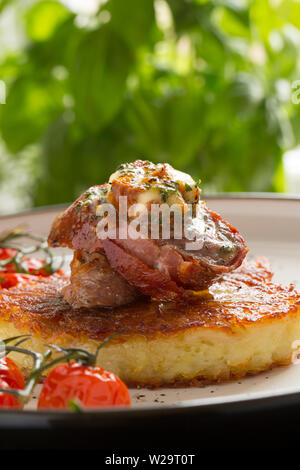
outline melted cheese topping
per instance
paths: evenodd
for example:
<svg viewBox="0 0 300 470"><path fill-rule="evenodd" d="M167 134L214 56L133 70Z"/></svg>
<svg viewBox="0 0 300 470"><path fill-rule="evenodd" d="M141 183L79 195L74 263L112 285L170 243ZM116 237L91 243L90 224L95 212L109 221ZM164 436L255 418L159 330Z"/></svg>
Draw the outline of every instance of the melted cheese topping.
<svg viewBox="0 0 300 470"><path fill-rule="evenodd" d="M114 185L120 185L128 190L128 194L136 191L136 195L134 202L148 206L152 203L166 203L170 205L177 204L184 206L188 203L193 204L198 203L200 196L200 190L197 184L190 175L177 170L168 164L154 164L150 162L139 160L135 162L122 165L116 172L112 174L109 180L113 192Z"/></svg>

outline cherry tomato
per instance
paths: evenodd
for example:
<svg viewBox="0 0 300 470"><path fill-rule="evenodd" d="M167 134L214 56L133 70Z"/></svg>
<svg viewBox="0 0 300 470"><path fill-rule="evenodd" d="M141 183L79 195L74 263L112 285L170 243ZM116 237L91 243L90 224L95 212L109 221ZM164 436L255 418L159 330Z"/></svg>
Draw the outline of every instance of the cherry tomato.
<svg viewBox="0 0 300 470"><path fill-rule="evenodd" d="M13 257L17 252L16 250L5 248L0 248L0 260L3 261ZM6 272L4 273L10 272L14 272L16 271L15 266L12 262L11 264L1 267L1 272Z"/></svg>
<svg viewBox="0 0 300 470"><path fill-rule="evenodd" d="M0 392L0 408L10 408L23 409L23 404L13 395L8 393L2 392ZM5 380L1 379L0 380L0 388L3 389L7 389L11 388L6 382Z"/></svg>
<svg viewBox="0 0 300 470"><path fill-rule="evenodd" d="M29 281L30 280L34 279L34 276L30 275L17 273L9 272L4 272L0 271L0 284L2 288L6 288L7 289L24 283Z"/></svg>
<svg viewBox="0 0 300 470"><path fill-rule="evenodd" d="M44 261L40 259L36 258L30 258L24 257L24 262L28 272L36 275L48 277L49 276L49 272L48 272L43 268L44 264Z"/></svg>
<svg viewBox="0 0 300 470"><path fill-rule="evenodd" d="M19 389L24 389L25 383L23 375L19 367L15 363L15 362L8 357L0 358L0 379L5 381L10 388Z"/></svg>
<svg viewBox="0 0 300 470"><path fill-rule="evenodd" d="M4 248L0 248L0 260L5 260L9 258L12 258L17 252L16 250L12 249Z"/></svg>
<svg viewBox="0 0 300 470"><path fill-rule="evenodd" d="M44 260L37 258L32 258L25 256L21 258L26 270L30 274L48 277L50 273L44 269ZM4 248L0 248L0 260L6 260L13 257L18 252L13 249ZM11 263L5 266L0 269L1 273L16 273L16 269L15 264Z"/></svg>
<svg viewBox="0 0 300 470"><path fill-rule="evenodd" d="M38 408L69 409L69 404L72 399L77 399L83 408L96 408L117 405L130 406L130 398L128 389L124 383L114 374L105 370L100 367L94 367L82 365L77 362L73 362L69 364L65 363L58 366L50 372L43 385L38 402Z"/></svg>

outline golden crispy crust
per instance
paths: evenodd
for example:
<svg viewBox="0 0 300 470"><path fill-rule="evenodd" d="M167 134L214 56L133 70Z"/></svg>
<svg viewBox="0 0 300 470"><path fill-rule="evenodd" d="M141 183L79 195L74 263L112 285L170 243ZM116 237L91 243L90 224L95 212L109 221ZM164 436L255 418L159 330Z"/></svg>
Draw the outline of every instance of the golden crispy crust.
<svg viewBox="0 0 300 470"><path fill-rule="evenodd" d="M61 289L69 282L67 277L56 275L46 278L42 278L14 289L0 291L0 320L5 331L4 321L20 333L29 333L33 335L32 348L47 343L62 344L67 347L77 341L94 349L96 342L124 328L130 329L113 340L112 346L105 359L109 367L115 343L119 351L114 356L113 363L123 371L124 363L120 358L120 354L128 352L126 363L129 369L133 363L133 370L125 375L124 379L129 386L155 388L164 386L173 387L200 386L238 379L250 373L252 375L279 365L289 364L291 359L291 348L284 346L284 350L273 349L274 354L270 360L249 362L252 352L255 357L257 344L255 342L251 351L235 359L226 366L205 371L200 375L201 367L195 366L195 374L188 368L179 367L174 375L162 373L159 367L154 374L135 373L135 368L147 371L148 364L152 361L152 353L163 346L168 349L166 345L183 347L182 340L190 347L190 338L200 338L204 331L221 332L220 341L228 341L232 348L243 343L234 343L237 337L256 337L256 324L268 329L264 339L268 340L277 325L288 325L285 331L289 331L287 344L299 335L300 295L292 285L285 287L272 283L272 272L266 260L260 258L254 261L246 262L235 272L224 276L223 280L212 285L207 296L199 296L197 301L187 304L167 302L140 301L128 306L111 309L105 308L86 308L74 309L62 299ZM172 355L166 359L171 366L178 361L191 360L193 353L187 352L174 360ZM145 346L148 355L145 363L136 362L137 354L143 355ZM154 359L155 364L160 362L160 353ZM263 341L261 350L267 347ZM279 344L284 345L284 336ZM218 341L211 348L218 347Z"/></svg>
<svg viewBox="0 0 300 470"><path fill-rule="evenodd" d="M168 335L194 328L201 327L225 330L229 333L253 323L264 322L270 319L279 318L296 313L300 304L300 295L292 285L285 287L272 283L270 267L264 258L244 263L242 267L233 273L226 275L223 280L214 284L210 289L210 296L188 304L182 304L170 302L142 301L130 305L112 309L104 308L87 308L73 309L64 300L60 291L68 282L67 278L55 275L48 278L43 278L16 288L0 291L0 319L13 323L19 330L29 332L47 339L66 336L81 337L100 341L111 334L124 328L130 329L119 338L115 338L114 342L123 342L137 335L149 338L158 335Z"/></svg>

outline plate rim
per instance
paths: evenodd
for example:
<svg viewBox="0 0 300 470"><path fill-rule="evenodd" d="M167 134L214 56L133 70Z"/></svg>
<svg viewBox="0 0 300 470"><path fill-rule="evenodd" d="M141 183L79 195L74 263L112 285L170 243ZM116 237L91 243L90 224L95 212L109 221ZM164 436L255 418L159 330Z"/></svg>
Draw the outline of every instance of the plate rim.
<svg viewBox="0 0 300 470"><path fill-rule="evenodd" d="M269 200L271 201L278 200L290 202L300 202L300 194L288 193L262 192L228 192L212 193L206 194L205 191L202 195L202 200L211 200L215 199L228 200ZM64 203L45 205L39 206L11 213L5 214L0 214L0 220L7 218L17 217L19 216L35 214L46 212L52 212L56 211L60 209L62 210L72 204L71 202L66 202L68 203Z"/></svg>
<svg viewBox="0 0 300 470"><path fill-rule="evenodd" d="M111 419L115 420L121 418L126 421L128 418L141 419L148 418L153 419L163 416L179 416L187 414L190 415L205 413L217 414L225 412L230 414L237 411L248 412L252 407L256 412L270 408L282 407L286 404L300 406L300 392L292 392L277 395L252 398L247 398L244 400L233 400L226 402L210 403L201 405L196 403L197 399L191 401L191 405L186 401L179 402L178 404L170 404L162 406L149 405L141 406L136 408L126 407L110 407L99 409L84 410L83 412L74 412L67 410L24 410L4 409L0 410L0 429L7 427L11 427L10 418L22 418L22 426L26 426L26 421L30 423L33 427L39 425L43 422L56 421L67 420L69 424L80 423L83 417L86 422L91 419L100 418L103 426Z"/></svg>

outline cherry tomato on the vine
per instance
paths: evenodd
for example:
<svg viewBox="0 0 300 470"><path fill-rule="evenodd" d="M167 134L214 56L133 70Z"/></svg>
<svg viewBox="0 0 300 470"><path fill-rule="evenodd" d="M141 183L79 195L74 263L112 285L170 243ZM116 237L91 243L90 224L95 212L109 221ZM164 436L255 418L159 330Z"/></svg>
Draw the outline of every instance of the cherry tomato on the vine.
<svg viewBox="0 0 300 470"><path fill-rule="evenodd" d="M0 271L0 284L1 288L10 289L8 288L14 287L18 285L23 284L35 278L34 277L33 275L23 274L10 272L10 273Z"/></svg>
<svg viewBox="0 0 300 470"><path fill-rule="evenodd" d="M0 359L0 379L4 380L10 388L19 389L24 389L25 383L23 375L20 369L15 362L6 356L6 357Z"/></svg>
<svg viewBox="0 0 300 470"><path fill-rule="evenodd" d="M29 274L48 277L50 273L45 268L45 261L41 259L27 256L22 256L22 263L24 267L28 274ZM13 257L17 254L16 250L8 248L0 248L0 261L4 261L9 259ZM16 267L14 263L10 263L0 268L0 278L5 273L17 274ZM57 273L63 273L60 269ZM9 286L5 288L13 287ZM22 274L26 276L27 274ZM20 275L23 273L19 273Z"/></svg>
<svg viewBox="0 0 300 470"><path fill-rule="evenodd" d="M130 395L127 387L116 375L97 366L95 367L83 365L77 362L73 362L69 364L65 363L58 366L50 372L43 385L38 402L38 408L69 409L71 400L75 399L79 400L80 404L83 408L97 408L117 405L130 406Z"/></svg>
<svg viewBox="0 0 300 470"><path fill-rule="evenodd" d="M0 392L0 408L8 408L23 409L23 405L18 399L18 398L11 394L3 392ZM0 379L0 388L3 389L9 389L11 388L4 379Z"/></svg>
<svg viewBox="0 0 300 470"><path fill-rule="evenodd" d="M28 272L31 274L48 277L50 273L45 270L44 267L44 261L40 259L36 258L32 258L24 257L23 260Z"/></svg>
<svg viewBox="0 0 300 470"><path fill-rule="evenodd" d="M12 258L17 252L16 250L8 248L0 248L0 260L5 260L9 258Z"/></svg>

